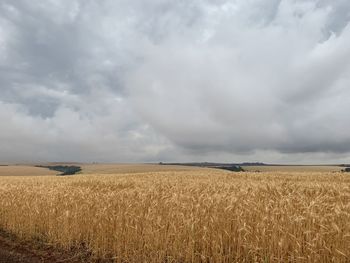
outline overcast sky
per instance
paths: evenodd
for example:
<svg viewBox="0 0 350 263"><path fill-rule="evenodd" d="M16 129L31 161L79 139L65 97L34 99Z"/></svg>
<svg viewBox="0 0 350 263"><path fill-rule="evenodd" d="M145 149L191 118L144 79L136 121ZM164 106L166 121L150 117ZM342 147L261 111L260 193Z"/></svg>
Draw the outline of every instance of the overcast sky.
<svg viewBox="0 0 350 263"><path fill-rule="evenodd" d="M350 162L350 0L157 0L0 0L0 162L61 161L134 162L173 161L221 161L225 162L258 161L281 163L313 163Z"/></svg>

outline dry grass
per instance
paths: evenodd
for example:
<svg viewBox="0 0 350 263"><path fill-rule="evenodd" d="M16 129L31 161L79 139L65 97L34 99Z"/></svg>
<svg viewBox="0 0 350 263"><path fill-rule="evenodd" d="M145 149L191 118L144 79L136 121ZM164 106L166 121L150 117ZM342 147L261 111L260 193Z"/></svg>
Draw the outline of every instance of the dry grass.
<svg viewBox="0 0 350 263"><path fill-rule="evenodd" d="M204 170L156 172L134 174L106 175L79 175L68 177L0 177L0 227L12 232L23 238L38 238L62 247L83 246L102 258L114 258L116 262L350 262L350 176L346 174L317 172L311 173L286 172L264 173L231 173L222 170Z"/></svg>

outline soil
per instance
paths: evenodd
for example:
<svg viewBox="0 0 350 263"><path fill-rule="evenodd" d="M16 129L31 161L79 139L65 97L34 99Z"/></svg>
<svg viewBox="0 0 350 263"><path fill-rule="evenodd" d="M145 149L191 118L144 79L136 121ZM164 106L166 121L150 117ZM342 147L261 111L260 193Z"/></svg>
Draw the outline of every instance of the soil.
<svg viewBox="0 0 350 263"><path fill-rule="evenodd" d="M26 241L22 241L12 235L0 230L0 263L69 263L87 262L88 263L97 262L101 263L114 262L110 260L104 260L93 258L89 252L79 249L73 249L69 251L63 250L58 249L51 246L42 242Z"/></svg>

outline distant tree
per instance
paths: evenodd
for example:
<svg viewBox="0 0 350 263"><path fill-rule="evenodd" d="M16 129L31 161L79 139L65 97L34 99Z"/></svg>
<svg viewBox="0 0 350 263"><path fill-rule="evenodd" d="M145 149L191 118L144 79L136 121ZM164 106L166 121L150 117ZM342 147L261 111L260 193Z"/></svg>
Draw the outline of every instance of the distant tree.
<svg viewBox="0 0 350 263"><path fill-rule="evenodd" d="M226 166L218 167L218 168L231 171L234 172L243 172L244 170L241 166L237 165L234 165L230 166Z"/></svg>
<svg viewBox="0 0 350 263"><path fill-rule="evenodd" d="M81 171L81 167L77 166L68 166L60 165L57 165L53 166L36 166L39 167L48 168L48 169L60 172L62 173L58 175L73 175Z"/></svg>

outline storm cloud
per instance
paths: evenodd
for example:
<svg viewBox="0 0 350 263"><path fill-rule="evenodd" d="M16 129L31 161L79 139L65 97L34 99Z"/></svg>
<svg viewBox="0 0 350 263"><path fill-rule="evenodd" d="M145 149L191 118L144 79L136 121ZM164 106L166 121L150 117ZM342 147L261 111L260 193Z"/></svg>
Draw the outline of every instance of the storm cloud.
<svg viewBox="0 0 350 263"><path fill-rule="evenodd" d="M88 0L47 1L1 0L0 5L0 161L93 161L126 162L211 160L216 161L317 162L350 162L350 2L346 0L305 0L163 1Z"/></svg>

